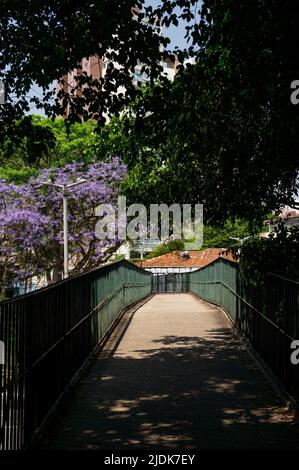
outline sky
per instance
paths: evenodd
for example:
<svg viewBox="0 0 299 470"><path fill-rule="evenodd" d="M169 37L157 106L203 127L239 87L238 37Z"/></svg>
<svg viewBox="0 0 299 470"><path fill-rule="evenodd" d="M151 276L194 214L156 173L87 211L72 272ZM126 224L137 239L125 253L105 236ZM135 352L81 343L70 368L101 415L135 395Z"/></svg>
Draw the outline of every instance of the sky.
<svg viewBox="0 0 299 470"><path fill-rule="evenodd" d="M186 40L184 37L186 30L185 32L185 27L183 22L182 22L177 26L179 27L172 26L165 31L165 34L169 37L171 41L170 48L175 48L173 47L177 46L182 49L183 48L187 46Z"/></svg>
<svg viewBox="0 0 299 470"><path fill-rule="evenodd" d="M179 19L179 23L178 27L172 26L165 31L166 35L171 39L171 46L173 49L176 45L180 48L184 48L187 44L184 38L185 34L185 27L187 24L186 22ZM145 5L150 5L156 7L164 1L162 0L145 0ZM201 8L202 0L198 0L194 8L197 12ZM178 14L180 13L180 9L178 8L174 11ZM194 16L197 20L198 13Z"/></svg>
<svg viewBox="0 0 299 470"><path fill-rule="evenodd" d="M183 48L187 46L185 38L184 40L185 31L185 27L186 23L182 21L179 21L179 23L178 27L172 26L171 27L166 29L164 33L165 33L165 35L169 37L171 41L170 47L173 48L176 46L180 47L178 48ZM146 6L149 5L156 7L160 4L161 4L163 0L146 0L145 3ZM197 5L197 9L199 9L201 2L200 0L199 0ZM178 14L180 9L176 9L176 13Z"/></svg>

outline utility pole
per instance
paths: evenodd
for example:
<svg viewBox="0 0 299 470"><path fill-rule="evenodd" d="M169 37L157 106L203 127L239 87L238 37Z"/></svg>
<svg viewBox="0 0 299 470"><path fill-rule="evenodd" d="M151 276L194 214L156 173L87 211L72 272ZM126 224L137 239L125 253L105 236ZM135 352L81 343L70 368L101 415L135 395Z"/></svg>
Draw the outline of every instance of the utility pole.
<svg viewBox="0 0 299 470"><path fill-rule="evenodd" d="M250 237L238 238L240 237L230 237L228 238L239 242L240 242L241 246L247 239L250 239Z"/></svg>
<svg viewBox="0 0 299 470"><path fill-rule="evenodd" d="M64 273L63 277L64 279L68 278L69 272L69 260L68 237L68 189L84 183L88 181L87 179L81 179L67 185L66 183L62 184L57 184L50 181L45 181L40 183L40 184L49 186L57 188L62 191L63 201L63 234L64 256Z"/></svg>
<svg viewBox="0 0 299 470"><path fill-rule="evenodd" d="M1 79L0 81L0 105L5 105L6 103L6 94L5 85L3 81Z"/></svg>
<svg viewBox="0 0 299 470"><path fill-rule="evenodd" d="M63 198L63 225L64 247L64 278L65 280L68 276L69 268L68 263L69 259L68 240L68 210L67 191L67 187L65 183L63 186L62 192Z"/></svg>

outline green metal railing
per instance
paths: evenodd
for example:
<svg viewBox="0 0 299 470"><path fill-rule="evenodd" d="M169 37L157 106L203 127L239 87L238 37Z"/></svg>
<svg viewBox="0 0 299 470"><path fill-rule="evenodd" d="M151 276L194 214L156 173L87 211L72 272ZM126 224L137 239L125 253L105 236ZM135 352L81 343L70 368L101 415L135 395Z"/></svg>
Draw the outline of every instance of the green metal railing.
<svg viewBox="0 0 299 470"><path fill-rule="evenodd" d="M77 372L107 335L122 310L150 294L152 289L151 274L124 260L66 280L47 288L0 303L0 339L5 345L5 364L0 366L0 449L19 449L28 445L52 408ZM291 393L299 397L299 367L292 364L290 360L291 351L290 344L295 339L299 339L299 284L269 273L263 285L256 288L243 285L238 263L220 258L207 266L191 273L188 278L190 291L203 299L221 306L230 318Z"/></svg>
<svg viewBox="0 0 299 470"><path fill-rule="evenodd" d="M221 306L234 324L254 347L263 359L285 386L290 393L299 398L299 366L293 365L290 359L292 351L291 345L294 340L299 339L299 283L269 273L262 284L256 287L245 284L242 279L238 263L220 258L209 265L194 272L190 273L190 291L201 298Z"/></svg>
<svg viewBox="0 0 299 470"><path fill-rule="evenodd" d="M19 449L29 444L32 437L74 376L105 336L123 309L147 296L151 291L151 274L125 261L121 261L66 280L47 288L0 303L0 339L5 344L5 362L0 368L0 449Z"/></svg>

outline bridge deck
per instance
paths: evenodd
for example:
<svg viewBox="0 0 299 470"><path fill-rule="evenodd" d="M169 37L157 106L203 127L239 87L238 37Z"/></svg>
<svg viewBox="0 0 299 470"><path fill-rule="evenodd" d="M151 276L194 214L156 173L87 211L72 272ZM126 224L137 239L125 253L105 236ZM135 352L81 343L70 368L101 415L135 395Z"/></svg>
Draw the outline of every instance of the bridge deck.
<svg viewBox="0 0 299 470"><path fill-rule="evenodd" d="M216 307L195 298L190 294L157 294L133 315L129 326L113 354L105 358L99 356L89 374L81 383L72 402L48 437L44 445L51 448L76 449L176 448L223 449L258 448L296 448L299 444L297 429L292 416L281 403L266 379L250 357L221 311Z"/></svg>

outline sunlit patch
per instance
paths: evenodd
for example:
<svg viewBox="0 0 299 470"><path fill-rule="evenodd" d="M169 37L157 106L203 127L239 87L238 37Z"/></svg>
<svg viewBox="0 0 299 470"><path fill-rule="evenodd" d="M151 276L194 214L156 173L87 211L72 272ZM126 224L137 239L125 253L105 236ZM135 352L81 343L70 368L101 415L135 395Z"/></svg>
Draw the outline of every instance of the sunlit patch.
<svg viewBox="0 0 299 470"><path fill-rule="evenodd" d="M238 408L235 409L224 409L223 411L230 416L223 419L222 420L222 424L227 426L237 424L246 424L252 421L246 414L246 410Z"/></svg>
<svg viewBox="0 0 299 470"><path fill-rule="evenodd" d="M235 393L236 386L242 384L242 380L232 379L226 379L220 378L222 379L216 378L212 378L207 381L208 386L212 388L214 392L221 393Z"/></svg>

